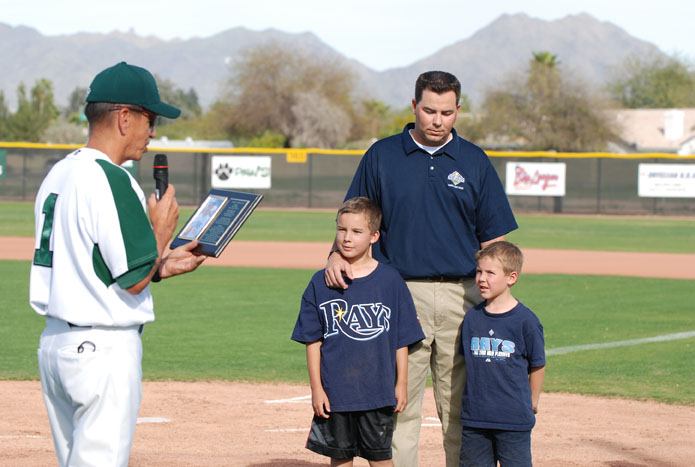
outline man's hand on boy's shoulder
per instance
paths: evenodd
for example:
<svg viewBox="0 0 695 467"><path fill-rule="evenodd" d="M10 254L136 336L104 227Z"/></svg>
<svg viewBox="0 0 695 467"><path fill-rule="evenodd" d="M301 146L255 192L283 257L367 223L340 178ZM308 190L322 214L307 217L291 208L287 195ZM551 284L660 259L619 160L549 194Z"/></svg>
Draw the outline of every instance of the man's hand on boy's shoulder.
<svg viewBox="0 0 695 467"><path fill-rule="evenodd" d="M324 277L326 285L330 288L338 288L347 289L348 286L343 277L343 275L347 276L350 280L354 279L349 262L346 261L342 256L338 250L330 254L325 270Z"/></svg>

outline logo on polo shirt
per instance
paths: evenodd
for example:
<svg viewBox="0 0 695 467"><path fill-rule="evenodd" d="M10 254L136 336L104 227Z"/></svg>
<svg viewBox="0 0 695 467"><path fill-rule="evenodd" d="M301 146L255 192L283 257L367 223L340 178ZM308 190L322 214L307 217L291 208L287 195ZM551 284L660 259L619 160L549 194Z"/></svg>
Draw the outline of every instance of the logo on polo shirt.
<svg viewBox="0 0 695 467"><path fill-rule="evenodd" d="M455 188L461 190L465 189L464 188L463 186L459 186L457 185L465 183L465 179L458 171L454 171L447 176L447 179L452 182L447 185L450 187Z"/></svg>

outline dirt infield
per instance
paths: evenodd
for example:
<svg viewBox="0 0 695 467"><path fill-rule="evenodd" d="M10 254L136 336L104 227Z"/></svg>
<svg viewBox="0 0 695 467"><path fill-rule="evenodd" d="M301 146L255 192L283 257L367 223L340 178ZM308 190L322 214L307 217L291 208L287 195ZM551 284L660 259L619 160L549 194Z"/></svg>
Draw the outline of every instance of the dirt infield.
<svg viewBox="0 0 695 467"><path fill-rule="evenodd" d="M626 276L695 279L695 254L634 253L587 251L524 249L524 273L621 275ZM327 243L294 242L290 243L272 242L232 241L219 258L211 258L206 261L205 265L216 266L264 267L318 269L325 267L325 259L331 245ZM32 258L34 246L34 238L18 237L4 237L0 245L0 259L28 260Z"/></svg>
<svg viewBox="0 0 695 467"><path fill-rule="evenodd" d="M327 465L323 458L303 449L311 416L308 386L215 382L145 382L140 422L136 430L130 465L159 467L192 466L305 467ZM613 399L560 394L543 394L536 428L533 433L533 452L536 466L567 466L653 467L690 465L695 456L695 408ZM4 409L0 422L0 466L39 466L56 465L51 436L41 398L40 384L36 382L4 382L0 386ZM441 434L431 393L428 389L424 410L420 449L420 465L427 467L443 466ZM368 465L360 460L355 465Z"/></svg>
<svg viewBox="0 0 695 467"><path fill-rule="evenodd" d="M325 459L303 449L311 417L308 385L256 384L221 382L145 382L142 406L131 457L131 466L202 466L305 467L326 465ZM695 408L654 403L562 394L543 394L536 428L533 433L533 453L536 466L564 466L651 467L691 465L695 456ZM51 436L38 382L18 382L0 381L1 415L0 420L0 466L35 466L56 465ZM602 274L695 279L695 255L673 255L525 250L525 273L557 273ZM222 258L208 260L208 265L321 268L329 244L233 242ZM443 466L440 427L434 407L432 392L427 389L420 446L420 466ZM5 238L1 244L0 259L31 259L33 239ZM365 466L367 462L359 461L355 465Z"/></svg>

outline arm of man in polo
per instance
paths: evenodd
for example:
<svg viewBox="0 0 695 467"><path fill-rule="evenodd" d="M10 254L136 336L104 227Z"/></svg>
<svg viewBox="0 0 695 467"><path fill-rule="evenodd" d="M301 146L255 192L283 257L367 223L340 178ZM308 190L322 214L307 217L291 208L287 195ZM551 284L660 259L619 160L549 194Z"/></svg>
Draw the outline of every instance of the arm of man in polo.
<svg viewBox="0 0 695 467"><path fill-rule="evenodd" d="M335 240L333 246L329 255L327 265L324 274L326 285L331 288L338 288L347 289L348 286L342 275L347 276L350 280L354 279L351 268L350 263L344 259L338 250Z"/></svg>
<svg viewBox="0 0 695 467"><path fill-rule="evenodd" d="M487 241L485 241L480 243L480 249L484 249L487 246L493 243L501 241L505 241L506 238L505 235L503 235Z"/></svg>

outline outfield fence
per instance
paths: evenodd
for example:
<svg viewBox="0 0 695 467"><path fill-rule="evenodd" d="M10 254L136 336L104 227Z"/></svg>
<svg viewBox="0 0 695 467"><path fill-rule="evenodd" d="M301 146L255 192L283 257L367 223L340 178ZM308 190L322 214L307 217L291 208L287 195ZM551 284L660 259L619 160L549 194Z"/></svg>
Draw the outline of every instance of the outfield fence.
<svg viewBox="0 0 695 467"><path fill-rule="evenodd" d="M512 208L518 212L591 214L695 215L694 195L687 186L695 184L695 156L680 156L660 153L644 154L522 152L488 151L489 156L503 183L510 189L506 171L539 163L543 166L562 166L564 173L563 193L559 195L508 194ZM325 208L335 209L341 202L364 151L339 150L247 148L186 148L180 149L151 147L142 160L127 168L148 193L153 191L152 168L154 153L168 154L170 183L175 184L179 203L183 205L196 205L219 179L220 171L212 163L228 165L226 160L240 160L258 165L241 169L254 176L263 175L267 188L255 188L251 185L228 187L237 190L264 194L264 207ZM39 185L52 166L66 154L80 146L0 142L0 199L33 201ZM645 196L638 192L645 167L669 167L680 168L674 173L663 176L680 178L685 187L683 193L665 192L656 191ZM666 178L664 182L667 190L674 180ZM228 159L220 156L233 156Z"/></svg>

